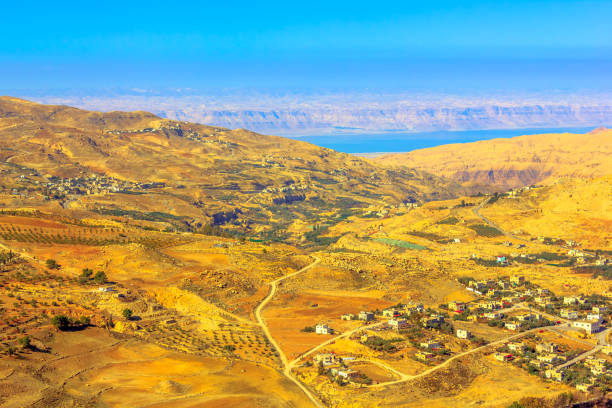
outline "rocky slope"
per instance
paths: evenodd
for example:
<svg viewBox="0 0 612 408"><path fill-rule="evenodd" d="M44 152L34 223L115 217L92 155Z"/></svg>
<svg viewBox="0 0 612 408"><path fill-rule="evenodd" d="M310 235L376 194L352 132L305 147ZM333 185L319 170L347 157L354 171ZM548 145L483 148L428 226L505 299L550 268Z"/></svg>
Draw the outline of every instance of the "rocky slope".
<svg viewBox="0 0 612 408"><path fill-rule="evenodd" d="M474 192L481 191L499 191L534 184L548 183L560 177L590 178L612 174L612 131L601 128L586 134L547 134L523 136L506 139L497 139L472 143L447 145L405 153L385 155L376 159L377 163L415 168L453 179Z"/></svg>

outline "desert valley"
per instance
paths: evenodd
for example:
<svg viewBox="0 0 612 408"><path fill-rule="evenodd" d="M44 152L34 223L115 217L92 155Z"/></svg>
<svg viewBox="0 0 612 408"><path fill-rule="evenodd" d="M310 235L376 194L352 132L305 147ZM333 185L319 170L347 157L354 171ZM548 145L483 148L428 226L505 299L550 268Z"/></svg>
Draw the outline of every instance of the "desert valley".
<svg viewBox="0 0 612 408"><path fill-rule="evenodd" d="M0 96L0 407L351 407L517 407L607 406L612 378L612 131L597 128L588 134L562 134L516 137L363 158L289 139L166 119L144 112L94 112Z"/></svg>

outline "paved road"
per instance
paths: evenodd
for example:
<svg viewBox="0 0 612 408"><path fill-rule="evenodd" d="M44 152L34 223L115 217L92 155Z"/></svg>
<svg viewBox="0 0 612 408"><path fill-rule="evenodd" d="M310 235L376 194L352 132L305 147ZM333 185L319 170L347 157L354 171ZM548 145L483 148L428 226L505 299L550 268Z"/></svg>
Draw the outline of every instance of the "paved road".
<svg viewBox="0 0 612 408"><path fill-rule="evenodd" d="M283 374L300 388L308 397L317 408L324 408L324 406L304 384L291 375L291 367L289 364L286 356L276 341L271 334L262 314L263 309L275 295L277 289L278 283L286 279L293 277L310 269L321 261L320 259L315 257L315 261L309 265L293 273L289 274L270 282L270 290L268 294L256 308L254 314L266 337L276 350L279 355L283 369Z"/></svg>

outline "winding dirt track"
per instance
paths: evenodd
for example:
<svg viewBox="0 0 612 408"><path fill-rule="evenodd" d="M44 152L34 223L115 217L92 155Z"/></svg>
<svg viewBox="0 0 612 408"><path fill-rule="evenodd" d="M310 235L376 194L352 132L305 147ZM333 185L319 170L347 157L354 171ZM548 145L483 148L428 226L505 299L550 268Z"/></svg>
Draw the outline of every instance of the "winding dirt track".
<svg viewBox="0 0 612 408"><path fill-rule="evenodd" d="M266 337L277 351L280 358L283 370L283 374L303 391L317 408L324 408L324 406L307 387L290 374L292 366L289 363L286 356L271 334L262 315L262 310L276 294L278 283L307 271L320 262L320 259L315 257L315 261L307 266L297 271L270 282L270 290L268 294L256 308L254 314Z"/></svg>
<svg viewBox="0 0 612 408"><path fill-rule="evenodd" d="M367 328L362 326L336 336L301 354L294 361L289 362L279 346L272 336L261 314L263 309L274 296L279 282L302 273L316 265L320 261L318 257L313 263L293 273L270 282L270 292L258 306L255 310L255 316L268 339L278 352L282 363L284 375L297 385L311 400L319 408L324 407L308 388L291 375L291 370L304 358L342 338L348 337L354 333ZM440 364L415 375L404 374L380 362L375 363L380 366L399 376L399 379L371 385L368 387L379 388L402 383L424 377L448 365L453 361L467 355L480 352L492 347L523 337L531 333L542 330L549 330L557 332L559 326L546 326L525 331L455 355ZM488 202L489 197L472 210L475 215L488 225L501 231L506 237L527 243L527 240L520 238L509 232L504 230L494 223L480 214L479 210ZM603 347L599 345L592 350L576 358L577 362ZM567 325L567 320L553 316L558 320L563 320ZM368 327L374 327L383 324L382 322ZM576 362L572 360L570 363Z"/></svg>

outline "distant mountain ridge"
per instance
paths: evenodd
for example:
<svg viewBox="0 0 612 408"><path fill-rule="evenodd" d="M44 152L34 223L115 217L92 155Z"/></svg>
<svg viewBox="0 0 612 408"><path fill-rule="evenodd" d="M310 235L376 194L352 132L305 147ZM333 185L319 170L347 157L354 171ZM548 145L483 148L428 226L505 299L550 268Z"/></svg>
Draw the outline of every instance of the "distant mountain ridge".
<svg viewBox="0 0 612 408"><path fill-rule="evenodd" d="M64 104L98 111L143 109L165 118L206 124L234 129L243 128L263 133L298 136L343 133L369 133L451 131L493 129L553 128L574 127L594 127L608 124L612 115L611 96L606 94L586 95L569 94L467 95L368 92L288 93L228 93L221 94L173 94L165 96L153 93L141 95L121 93L97 96L75 95L54 96L40 95L32 98L45 103Z"/></svg>
<svg viewBox="0 0 612 408"><path fill-rule="evenodd" d="M224 127L233 128L241 127L264 132L311 133L329 133L342 131L361 132L426 131L453 130L505 129L539 127L575 127L595 125L606 123L612 115L612 106L531 105L527 106L493 106L476 107L435 108L401 107L394 109L363 108L355 110L342 108L323 110L227 110L204 110L200 113L192 113L164 111L164 116L171 117L176 116Z"/></svg>
<svg viewBox="0 0 612 408"><path fill-rule="evenodd" d="M474 192L483 191L499 191L534 184L549 183L561 177L594 178L612 174L612 130L600 128L585 134L573 134L569 133L530 135L504 139L496 139L471 143L446 145L404 153L384 155L376 158L376 162L388 165L407 166L452 179Z"/></svg>

